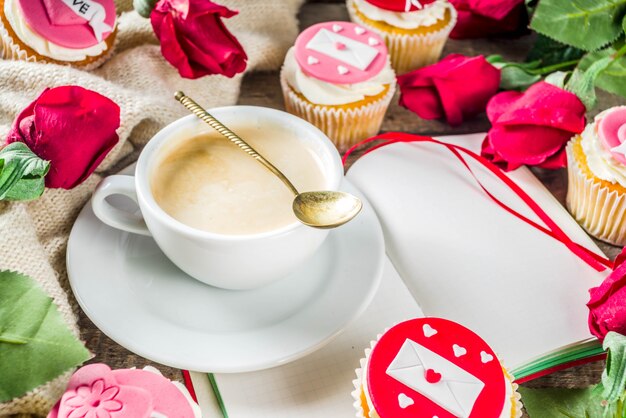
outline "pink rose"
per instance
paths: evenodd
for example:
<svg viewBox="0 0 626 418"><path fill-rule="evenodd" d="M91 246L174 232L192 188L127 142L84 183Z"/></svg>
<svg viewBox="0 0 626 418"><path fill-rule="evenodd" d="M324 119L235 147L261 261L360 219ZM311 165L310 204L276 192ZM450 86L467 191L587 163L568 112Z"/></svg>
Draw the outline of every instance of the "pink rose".
<svg viewBox="0 0 626 418"><path fill-rule="evenodd" d="M116 130L120 125L120 107L109 99L95 92L76 86L64 86L45 90L41 95L17 116L7 138L8 143L23 142L39 157L50 162L50 170L45 179L46 187L71 189L84 181L98 166L108 153L118 142Z"/></svg>
<svg viewBox="0 0 626 418"><path fill-rule="evenodd" d="M465 119L485 111L486 104L493 95L497 93L500 81L500 70L487 62L483 56L468 57L458 54L451 54L435 64L418 69L397 77L401 93L400 100L401 105L414 112L424 119L437 119L445 117L450 125L459 125Z"/></svg>
<svg viewBox="0 0 626 418"><path fill-rule="evenodd" d="M582 132L585 126L585 107L576 95L545 82L540 82L531 86L526 92L508 91L497 94L487 104L487 115L492 125L482 146L482 155L508 171L523 165L537 166L550 169L566 167L565 145L574 135Z"/></svg>
<svg viewBox="0 0 626 418"><path fill-rule="evenodd" d="M208 0L159 0L150 16L154 31L161 44L161 51L166 60L176 68L182 77L194 79L211 74L220 74L230 77L243 71L246 67L247 55L240 44L224 25L221 19L233 17L238 13Z"/></svg>
<svg viewBox="0 0 626 418"><path fill-rule="evenodd" d="M613 272L607 277L599 287L590 289L590 299L587 305L589 309L589 313L588 322L591 333L602 341L608 332L613 331L622 334L626 334L626 274L625 251L616 258Z"/></svg>
<svg viewBox="0 0 626 418"><path fill-rule="evenodd" d="M458 18L457 23L450 35L453 39L477 38L510 33L517 33L522 31L528 24L528 16L524 2L524 0L450 0L457 10L458 14Z"/></svg>

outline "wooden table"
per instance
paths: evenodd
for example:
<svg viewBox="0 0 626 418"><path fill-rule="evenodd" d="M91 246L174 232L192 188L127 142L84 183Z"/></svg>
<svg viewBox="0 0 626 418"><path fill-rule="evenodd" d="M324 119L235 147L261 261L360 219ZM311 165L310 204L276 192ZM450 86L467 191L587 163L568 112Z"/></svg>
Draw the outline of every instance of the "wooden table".
<svg viewBox="0 0 626 418"><path fill-rule="evenodd" d="M179 370L153 363L128 351L107 337L81 312L79 323L82 337L86 342L87 346L96 356L91 362L103 362L115 368L141 367L151 363L171 379L181 380L182 376ZM382 127L383 131L403 131L431 135L439 135L483 132L489 129L489 122L484 114L455 128L449 126L443 122L422 120L412 113L398 106L394 99ZM517 39L489 39L462 41L449 40L444 51L444 56L449 53L461 53L465 55L490 54L502 54L506 59L522 61L533 43L533 35L528 35ZM282 95L277 72L247 74L241 88L240 104L255 105L283 109ZM561 372L527 383L527 387L584 387L598 382L604 365L601 361ZM300 13L301 28L305 28L315 23L332 20L349 20L344 4L335 0L313 0L303 6ZM537 176L563 204L567 185L566 170L551 171L541 170L533 170ZM592 117L601 109L620 104L626 104L624 100L612 95L600 93L598 109L588 115ZM613 259L619 252L619 248L598 242L603 251Z"/></svg>

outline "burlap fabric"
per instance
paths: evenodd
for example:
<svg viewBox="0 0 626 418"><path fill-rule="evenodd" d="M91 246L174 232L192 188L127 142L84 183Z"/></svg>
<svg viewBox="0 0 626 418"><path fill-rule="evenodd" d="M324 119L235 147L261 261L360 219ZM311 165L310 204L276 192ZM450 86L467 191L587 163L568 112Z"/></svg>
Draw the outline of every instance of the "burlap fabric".
<svg viewBox="0 0 626 418"><path fill-rule="evenodd" d="M242 75L230 79L219 76L210 76L195 80L185 80L163 59L149 22L132 10L132 0L118 0L118 42L115 55L100 68L90 73L62 66L0 60L0 144L2 144L12 122L18 112L32 101L46 87L65 85L79 85L107 96L121 106L121 126L118 131L120 142L91 177L74 190L47 190L39 200L27 203L0 203L0 268L20 271L36 279L54 300L68 324L77 335L76 314L77 307L69 288L66 274L65 257L67 238L74 220L102 176L132 161L143 146L159 129L185 114L185 109L172 99L174 90L183 90L192 94L202 104L208 107L234 104L238 97ZM239 15L225 22L243 45L249 57L248 71L278 69L286 51L297 35L296 13L303 0L220 0L221 4L240 11ZM0 405L0 416L23 413L45 415L61 395L72 371L20 398Z"/></svg>

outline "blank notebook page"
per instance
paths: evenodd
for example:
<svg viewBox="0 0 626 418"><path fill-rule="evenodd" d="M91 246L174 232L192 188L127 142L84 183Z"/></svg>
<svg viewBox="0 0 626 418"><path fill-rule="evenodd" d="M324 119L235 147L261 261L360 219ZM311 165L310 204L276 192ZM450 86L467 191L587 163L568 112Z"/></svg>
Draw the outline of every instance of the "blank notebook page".
<svg viewBox="0 0 626 418"><path fill-rule="evenodd" d="M362 316L342 333L323 348L312 354L286 365L258 372L235 374L219 374L215 375L218 386L230 418L290 418L353 417L355 413L351 392L354 388L351 380L355 379L355 369L359 367L359 361L364 355L364 350L385 328L407 319L422 316L420 310L387 258L380 287L371 304Z"/></svg>
<svg viewBox="0 0 626 418"><path fill-rule="evenodd" d="M360 158L348 172L348 179L363 192L374 208L382 224L389 257L426 316L445 317L461 323L481 335L502 358L507 367L514 369L537 357L570 344L590 339L587 323L588 288L598 285L607 273L598 273L577 257L563 244L515 217L493 202L477 184L465 167L443 146L425 143L399 143L382 148ZM528 169L522 168L509 174L573 240L601 254L598 248L562 206ZM504 183L477 163L471 165L485 186L504 202L533 220L542 223ZM479 153L484 133L442 138L445 142L456 143Z"/></svg>

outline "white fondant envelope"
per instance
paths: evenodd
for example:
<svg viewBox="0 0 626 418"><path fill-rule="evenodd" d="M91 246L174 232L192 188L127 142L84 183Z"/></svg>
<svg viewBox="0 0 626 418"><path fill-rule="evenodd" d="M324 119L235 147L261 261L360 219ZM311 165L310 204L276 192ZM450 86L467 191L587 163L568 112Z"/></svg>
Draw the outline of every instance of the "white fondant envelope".
<svg viewBox="0 0 626 418"><path fill-rule="evenodd" d="M342 35L334 33L326 29L322 29L307 43L306 48L322 53L361 70L366 70L378 54L378 50L367 45ZM345 45L345 49L340 49L335 46L339 43Z"/></svg>
<svg viewBox="0 0 626 418"><path fill-rule="evenodd" d="M477 399L484 387L484 383L475 376L436 353L410 339L406 339L398 353L387 369L386 373L393 378L429 399L449 412L461 418L468 418ZM429 368L441 375L441 380L435 383L431 383L426 380L426 372Z"/></svg>

